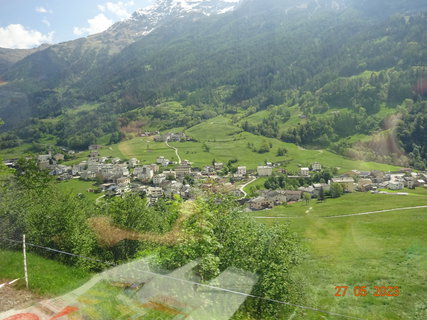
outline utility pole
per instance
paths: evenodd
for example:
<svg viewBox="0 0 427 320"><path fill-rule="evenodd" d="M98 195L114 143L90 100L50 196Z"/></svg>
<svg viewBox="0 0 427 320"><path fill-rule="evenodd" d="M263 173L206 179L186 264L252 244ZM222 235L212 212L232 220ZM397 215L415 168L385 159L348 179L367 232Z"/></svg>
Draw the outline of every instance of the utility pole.
<svg viewBox="0 0 427 320"><path fill-rule="evenodd" d="M26 286L27 290L29 288L28 281L27 263L26 252L26 245L25 234L23 234L23 248L24 264L24 268L25 278Z"/></svg>

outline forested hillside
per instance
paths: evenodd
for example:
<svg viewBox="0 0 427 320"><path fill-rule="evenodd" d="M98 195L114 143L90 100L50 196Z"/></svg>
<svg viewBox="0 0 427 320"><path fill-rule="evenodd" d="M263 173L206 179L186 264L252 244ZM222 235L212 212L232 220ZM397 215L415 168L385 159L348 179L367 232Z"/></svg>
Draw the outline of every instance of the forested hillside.
<svg viewBox="0 0 427 320"><path fill-rule="evenodd" d="M186 18L171 19L147 35L125 43L114 43L109 48L107 39L118 29L122 35L127 25L122 24L99 36L49 47L16 63L1 75L0 98L0 116L7 122L3 129L13 131L0 136L0 142L5 147L48 136L55 137L57 143L72 148L81 149L103 137L113 143L126 137L120 129L136 121L147 130L191 126L220 114L233 114L247 131L310 147L329 147L341 153L348 147L341 140L357 134L369 135L384 128L384 119L391 114L396 114L406 108L405 99L422 100L425 96L414 89L418 81L426 77L427 34L426 6L423 1L266 1L250 0L242 2L236 10L227 14L206 16L191 14ZM249 116L267 109L269 115L260 123L251 123ZM400 135L405 150L410 150L409 140ZM292 125L289 120L296 113L302 120ZM419 161L425 161L425 154L421 152ZM412 121L408 115L402 121Z"/></svg>

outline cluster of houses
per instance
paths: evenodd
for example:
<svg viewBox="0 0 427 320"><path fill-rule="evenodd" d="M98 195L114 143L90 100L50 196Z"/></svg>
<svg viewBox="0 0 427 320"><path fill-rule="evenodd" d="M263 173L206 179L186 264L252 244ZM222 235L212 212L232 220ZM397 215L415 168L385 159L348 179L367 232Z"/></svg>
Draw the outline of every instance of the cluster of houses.
<svg viewBox="0 0 427 320"><path fill-rule="evenodd" d="M60 180L79 179L99 182L101 190L107 195L114 196L121 195L133 191L144 193L154 202L161 197L173 198L175 194L185 199L193 198L199 190L217 192L227 192L239 197L243 196L237 184L230 183L230 177L235 181L244 181L249 180L255 176L262 177L272 176L275 165L269 162L256 168L256 171L248 171L246 166L240 166L231 174L223 176L224 163L216 162L202 168L193 168L189 161L185 160L180 163L172 162L161 155L156 159L156 163L142 166L136 157L123 162L120 158L102 157L99 152L102 146L92 144L89 148L90 153L87 160L70 166L60 164L64 159L64 155L51 153L44 155L39 155L37 159L39 168L48 170ZM322 190L327 193L334 182L341 185L344 192L376 192L380 189L401 190L405 188L427 187L427 174L414 172L410 169L403 169L402 171L385 173L381 171L375 171L367 172L354 170L333 178L326 183L317 183L294 190L264 190L255 198L247 201L249 208L253 210L259 210L274 207L285 203L301 201L307 192L313 198L317 198ZM322 171L322 164L315 162L309 167L301 167L298 175L288 175L288 178L308 178L314 172ZM158 137L163 141L188 139L184 134L169 133ZM196 181L197 189L189 185L189 180Z"/></svg>
<svg viewBox="0 0 427 320"><path fill-rule="evenodd" d="M318 198L321 191L329 193L332 183L340 184L344 192L348 193L357 192L365 192L370 191L373 193L385 193L379 189L388 189L394 191L402 190L408 188L422 187L427 188L427 173L418 173L414 172L410 169L404 169L397 172L391 172L387 173L377 170L368 172L353 170L338 177L334 177L327 183L316 183L305 187L301 187L296 190L277 190L273 191L265 190L256 198L249 200L249 208L253 210L259 210L271 208L283 204L302 200L304 193L308 193L311 198ZM301 174L298 176L287 176L291 178L309 177L311 171L321 171L321 165L316 163L312 165L312 168L301 168ZM258 176L268 176L272 174L267 166L257 167Z"/></svg>
<svg viewBox="0 0 427 320"><path fill-rule="evenodd" d="M157 142L164 142L169 141L173 142L188 141L192 139L188 137L187 137L185 133L181 132L179 133L168 133L160 135L161 134L154 136L154 141Z"/></svg>

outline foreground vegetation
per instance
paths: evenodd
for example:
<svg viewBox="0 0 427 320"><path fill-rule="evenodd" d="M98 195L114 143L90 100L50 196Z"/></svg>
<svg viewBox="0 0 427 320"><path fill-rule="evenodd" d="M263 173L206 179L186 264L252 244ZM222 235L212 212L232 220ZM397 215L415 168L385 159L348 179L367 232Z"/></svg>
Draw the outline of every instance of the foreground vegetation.
<svg viewBox="0 0 427 320"><path fill-rule="evenodd" d="M86 271L60 263L54 260L44 258L35 253L31 252L32 248L28 246L27 258L27 262L29 278L29 284L30 290L39 295L46 296L57 296L68 292L80 286L90 279L92 274ZM17 285L18 288L25 288L24 276L23 255L22 250L15 251L0 249L0 279L20 279ZM5 247L7 242L1 242L0 248Z"/></svg>
<svg viewBox="0 0 427 320"><path fill-rule="evenodd" d="M196 273L204 281L209 281L228 268L233 267L250 272L257 275L258 281L252 290L253 294L274 299L298 302L302 295L290 271L302 261L300 244L285 226L270 228L260 224L247 215L242 214L234 200L217 194L198 199L190 210L178 197L174 201L160 200L155 205L147 206L147 199L137 194L131 194L123 198L114 198L99 205L56 188L48 174L37 169L35 160L19 160L14 176L2 176L0 191L1 201L0 208L1 237L18 240L25 233L29 242L98 260L119 263L149 254L154 255L159 266L167 270L173 270L191 261L200 260ZM261 299L247 300L242 308L241 313L257 318L276 318L281 314L286 314L291 311L287 305L279 306ZM38 254L90 271L102 271L108 264L40 250ZM101 238L102 232L93 225L93 218L105 218L113 223L114 232L124 234L123 241L108 243ZM128 237L129 231L140 236L141 241Z"/></svg>
<svg viewBox="0 0 427 320"><path fill-rule="evenodd" d="M304 278L306 285L308 300L312 305L332 311L369 319L423 319L427 316L424 302L427 298L424 289L426 285L426 262L427 252L424 244L427 240L425 232L427 225L425 214L421 209L401 212L393 212L382 215L356 217L334 220L323 220L306 218L302 221L292 221L292 229L307 240L307 244L310 252L309 257L297 271ZM374 286L399 286L401 293L399 297L374 297ZM365 297L355 297L350 290L356 286L367 286L369 295ZM345 297L335 297L335 286L349 285L349 294Z"/></svg>

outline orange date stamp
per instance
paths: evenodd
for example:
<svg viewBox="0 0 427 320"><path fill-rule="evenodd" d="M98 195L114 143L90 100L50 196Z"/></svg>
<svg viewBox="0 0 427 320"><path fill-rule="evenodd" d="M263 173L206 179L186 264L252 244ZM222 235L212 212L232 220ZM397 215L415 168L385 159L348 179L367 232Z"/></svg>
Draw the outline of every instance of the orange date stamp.
<svg viewBox="0 0 427 320"><path fill-rule="evenodd" d="M348 286L335 286L336 291L335 296L338 297L343 297L347 295L348 291L351 296L351 292L355 296L361 296L363 297L371 294L376 297L396 297L400 295L400 288L396 286L374 286L374 290L370 293L367 288L367 286L355 286L354 288L350 288L350 291Z"/></svg>

